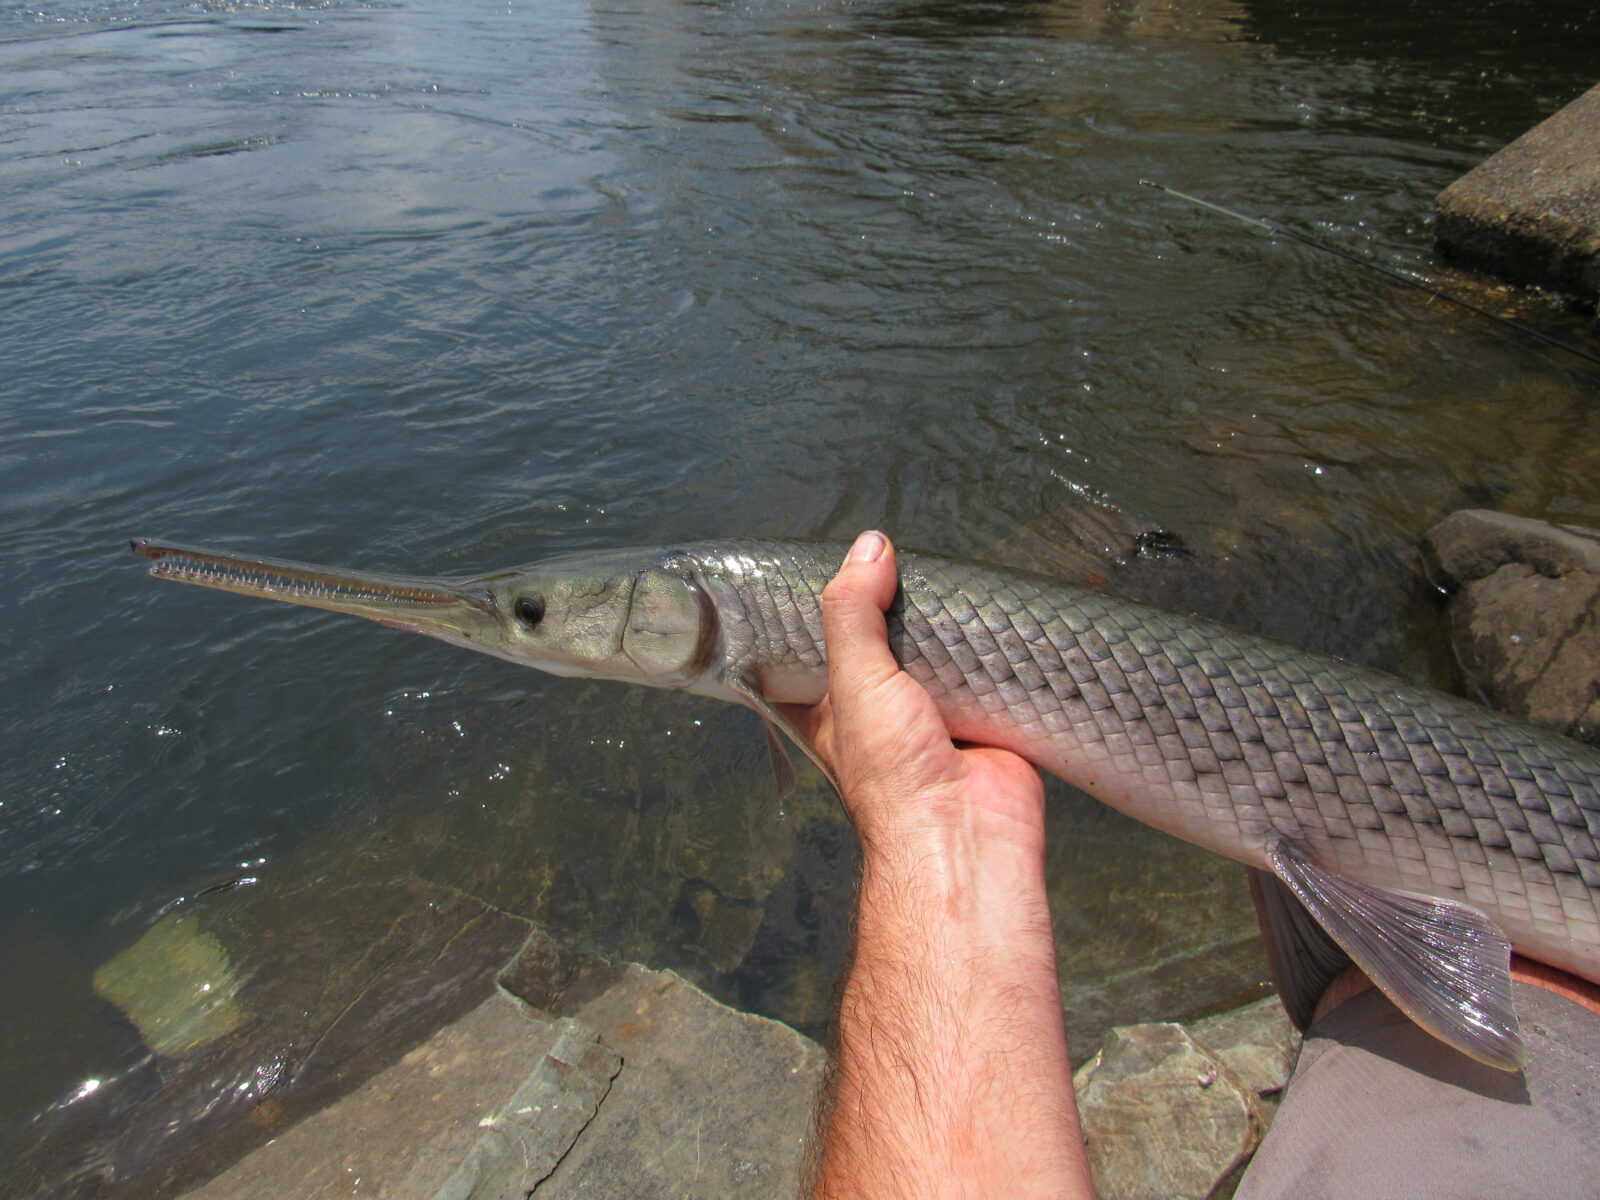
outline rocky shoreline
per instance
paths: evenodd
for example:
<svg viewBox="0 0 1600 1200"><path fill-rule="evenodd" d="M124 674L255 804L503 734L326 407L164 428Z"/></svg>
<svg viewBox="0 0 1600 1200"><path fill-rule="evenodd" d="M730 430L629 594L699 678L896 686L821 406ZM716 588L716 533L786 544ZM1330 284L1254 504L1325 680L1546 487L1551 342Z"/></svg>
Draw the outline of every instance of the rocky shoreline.
<svg viewBox="0 0 1600 1200"><path fill-rule="evenodd" d="M805 1147L812 1096L825 1064L821 1047L781 1023L726 1008L673 972L593 960L574 962L536 934L527 950L503 973L498 992L336 1102L302 1120L186 1196L192 1200L291 1196L372 1195L401 1200L484 1200L528 1196L626 1198L655 1195L793 1197ZM574 991L555 1002L559 1012L527 1003L514 988L537 988L547 1001L569 967Z"/></svg>
<svg viewBox="0 0 1600 1200"><path fill-rule="evenodd" d="M826 1065L822 1047L780 1023L725 1007L673 972L574 956L537 934L501 976L497 992L350 1093L292 1126L186 1196L186 1200L244 1200L262 1195L380 1195L391 1200L496 1200L527 1195L625 1200L652 1195L789 1199L795 1195L811 1133L812 1102ZM1097 1186L1104 1198L1213 1196L1237 1177L1268 1126L1299 1040L1272 996L1242 1009L1184 1026L1165 1022L1115 1028L1075 1079Z"/></svg>

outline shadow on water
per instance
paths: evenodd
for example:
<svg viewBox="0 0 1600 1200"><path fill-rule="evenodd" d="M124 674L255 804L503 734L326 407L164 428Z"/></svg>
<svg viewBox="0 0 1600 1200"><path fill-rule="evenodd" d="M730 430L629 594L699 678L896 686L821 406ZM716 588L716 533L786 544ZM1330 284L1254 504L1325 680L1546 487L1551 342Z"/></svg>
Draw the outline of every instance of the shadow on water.
<svg viewBox="0 0 1600 1200"><path fill-rule="evenodd" d="M254 5L243 13L65 1L0 16L0 459L5 743L0 744L0 1179L8 1193L91 1197L168 1193L354 1083L479 996L535 923L580 951L674 968L727 1000L819 1033L847 939L855 847L835 802L815 782L779 806L752 715L687 698L555 680L371 626L149 584L121 547L142 533L377 569L468 574L569 550L741 534L839 538L881 524L902 544L1047 570L1451 686L1453 670L1409 550L1431 520L1464 503L1600 524L1600 416L1594 378L1405 291L1163 201L1135 183L1147 176L1307 231L1398 269L1433 272L1426 217L1433 194L1495 146L1590 85L1591 7L1326 3L1313 12L1260 0L782 5L553 4L514 14L419 3ZM1051 892L1073 1052L1086 1058L1110 1022L1197 1015L1258 994L1264 974L1240 871L1056 787L1050 800ZM1558 306L1523 300L1522 317L1556 333L1579 328Z"/></svg>

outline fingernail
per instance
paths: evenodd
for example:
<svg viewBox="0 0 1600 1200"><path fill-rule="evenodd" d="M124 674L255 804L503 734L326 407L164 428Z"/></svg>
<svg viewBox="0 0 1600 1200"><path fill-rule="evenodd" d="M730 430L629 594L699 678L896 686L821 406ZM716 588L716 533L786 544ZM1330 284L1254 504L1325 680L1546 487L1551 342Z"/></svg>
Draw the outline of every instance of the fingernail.
<svg viewBox="0 0 1600 1200"><path fill-rule="evenodd" d="M846 563L868 563L876 561L882 554L887 544L884 535L875 531L867 531L859 535L852 546L846 559Z"/></svg>

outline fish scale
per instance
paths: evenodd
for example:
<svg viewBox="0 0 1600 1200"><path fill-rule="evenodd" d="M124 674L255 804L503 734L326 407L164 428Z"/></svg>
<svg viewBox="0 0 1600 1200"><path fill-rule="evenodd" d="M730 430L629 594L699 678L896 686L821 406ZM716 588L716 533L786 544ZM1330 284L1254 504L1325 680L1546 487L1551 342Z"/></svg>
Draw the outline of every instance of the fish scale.
<svg viewBox="0 0 1600 1200"><path fill-rule="evenodd" d="M1061 584L931 556L901 553L902 588L889 617L891 647L904 668L933 695L954 733L972 740L1005 745L1137 819L1256 867L1273 841L1287 840L1325 868L1364 882L1462 900L1488 913L1521 950L1594 980L1600 973L1600 752L1472 704L1380 673L1216 624ZM823 662L820 596L845 548L751 542L696 548L691 557L701 578L732 581L732 588L712 587L725 627L758 631L734 669L759 671L775 662ZM773 574L783 580L781 602L772 587Z"/></svg>

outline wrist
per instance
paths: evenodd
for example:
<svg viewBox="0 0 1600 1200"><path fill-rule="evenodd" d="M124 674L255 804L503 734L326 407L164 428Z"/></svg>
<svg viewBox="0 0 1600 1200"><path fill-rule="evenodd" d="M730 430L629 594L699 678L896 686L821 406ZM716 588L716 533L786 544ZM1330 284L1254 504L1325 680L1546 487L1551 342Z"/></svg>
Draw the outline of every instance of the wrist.
<svg viewBox="0 0 1600 1200"><path fill-rule="evenodd" d="M981 811L966 805L952 814L938 812L902 813L892 822L858 823L863 888L910 889L979 904L995 903L1031 895L1043 902L1045 889L1045 841L1042 815L1018 817Z"/></svg>
<svg viewBox="0 0 1600 1200"><path fill-rule="evenodd" d="M1024 870L1028 879L1042 884L1046 846L1043 790L1002 792L997 799L955 787L935 785L904 794L887 793L866 789L857 794L846 793L845 804L860 839L864 866L907 875L956 871L986 867L1002 874Z"/></svg>
<svg viewBox="0 0 1600 1200"><path fill-rule="evenodd" d="M1043 850L975 836L969 830L919 829L887 843L863 841L856 919L857 944L867 947L882 946L893 961L976 962L989 959L1005 964L1008 974L1024 970L1047 979L1050 990L1057 989L1054 941L1045 879Z"/></svg>

